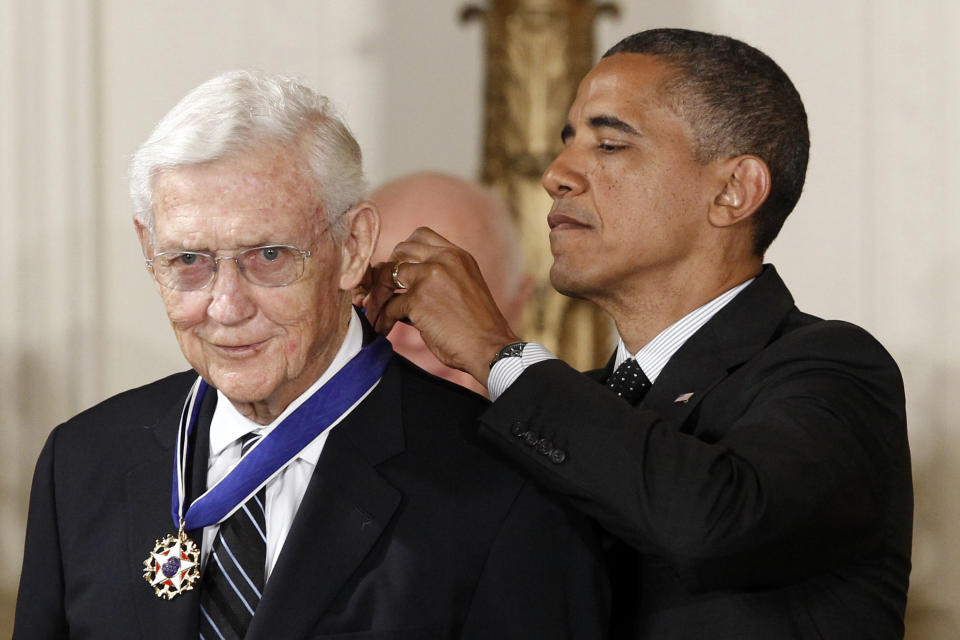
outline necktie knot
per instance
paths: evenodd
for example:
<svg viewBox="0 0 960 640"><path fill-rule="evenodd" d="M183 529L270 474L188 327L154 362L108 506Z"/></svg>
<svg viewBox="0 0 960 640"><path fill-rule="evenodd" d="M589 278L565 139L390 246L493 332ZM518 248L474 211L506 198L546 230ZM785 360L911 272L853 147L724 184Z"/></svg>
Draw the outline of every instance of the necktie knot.
<svg viewBox="0 0 960 640"><path fill-rule="evenodd" d="M260 431L252 431L245 434L240 438L241 444L241 456L246 454L262 437Z"/></svg>
<svg viewBox="0 0 960 640"><path fill-rule="evenodd" d="M629 357L613 372L606 382L606 386L617 395L625 399L631 404L636 404L644 397L651 386L650 382L635 359Z"/></svg>

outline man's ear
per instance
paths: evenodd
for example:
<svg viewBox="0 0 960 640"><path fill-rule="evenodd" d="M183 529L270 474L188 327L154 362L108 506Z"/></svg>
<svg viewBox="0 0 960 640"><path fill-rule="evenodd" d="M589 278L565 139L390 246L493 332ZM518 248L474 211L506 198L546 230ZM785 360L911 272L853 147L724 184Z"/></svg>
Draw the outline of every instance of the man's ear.
<svg viewBox="0 0 960 640"><path fill-rule="evenodd" d="M729 227L749 218L765 201L769 195L771 183L770 172L765 161L754 155L741 155L721 162L719 167L724 180L722 188L715 198L709 214L709 220L715 227Z"/></svg>
<svg viewBox="0 0 960 640"><path fill-rule="evenodd" d="M375 205L369 201L363 201L353 207L344 214L345 218L346 233L342 243L342 259L339 286L341 290L350 291L359 285L367 269L379 235L380 225L380 217Z"/></svg>
<svg viewBox="0 0 960 640"><path fill-rule="evenodd" d="M135 218L134 220L134 224L141 246L144 258L148 259L152 257L152 243L150 238L150 234L148 229L140 220Z"/></svg>

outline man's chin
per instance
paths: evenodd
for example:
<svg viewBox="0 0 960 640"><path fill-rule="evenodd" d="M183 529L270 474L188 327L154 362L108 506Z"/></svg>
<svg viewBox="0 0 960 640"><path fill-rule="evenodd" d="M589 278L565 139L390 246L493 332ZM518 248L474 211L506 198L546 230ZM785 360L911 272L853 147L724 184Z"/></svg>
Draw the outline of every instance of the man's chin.
<svg viewBox="0 0 960 640"><path fill-rule="evenodd" d="M264 401L271 395L276 385L272 385L268 379L261 376L251 376L251 374L232 371L226 372L211 372L203 377L209 383L230 400L233 404L252 404Z"/></svg>
<svg viewBox="0 0 960 640"><path fill-rule="evenodd" d="M241 389L230 388L224 389L218 386L217 388L230 402L236 406L245 405L253 405L265 403L270 396L258 392Z"/></svg>
<svg viewBox="0 0 960 640"><path fill-rule="evenodd" d="M549 272L550 282L554 289L564 296L577 299L585 299L584 288L583 283L578 279L573 277L565 270L557 266L555 261Z"/></svg>

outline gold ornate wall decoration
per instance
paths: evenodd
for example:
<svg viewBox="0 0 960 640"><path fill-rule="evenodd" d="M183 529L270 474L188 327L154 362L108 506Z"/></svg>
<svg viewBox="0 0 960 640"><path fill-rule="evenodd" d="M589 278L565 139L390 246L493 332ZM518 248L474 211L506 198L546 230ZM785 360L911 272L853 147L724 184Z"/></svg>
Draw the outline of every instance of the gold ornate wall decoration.
<svg viewBox="0 0 960 640"><path fill-rule="evenodd" d="M539 181L542 173L561 149L560 132L580 81L594 63L594 18L603 13L618 14L614 4L584 0L489 0L485 7L469 6L463 10L462 19L482 19L486 37L486 62L483 161L481 180L499 191L512 208L517 221L530 270L536 281L534 297L526 312L522 334L526 339L542 342L570 364L582 370L602 365L612 348L610 319L592 304L560 295L550 286L549 269L552 263L546 221L551 202Z"/></svg>

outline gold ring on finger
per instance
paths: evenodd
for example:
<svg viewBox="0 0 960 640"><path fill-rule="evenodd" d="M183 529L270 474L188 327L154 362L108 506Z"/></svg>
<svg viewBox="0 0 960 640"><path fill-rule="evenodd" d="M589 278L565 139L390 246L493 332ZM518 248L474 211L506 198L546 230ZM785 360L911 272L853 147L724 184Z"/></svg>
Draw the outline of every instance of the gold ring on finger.
<svg viewBox="0 0 960 640"><path fill-rule="evenodd" d="M395 263L392 270L392 281L395 289L405 289L409 288L399 279L399 271L400 265L405 263L402 261Z"/></svg>

